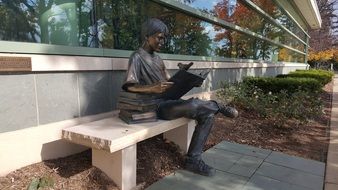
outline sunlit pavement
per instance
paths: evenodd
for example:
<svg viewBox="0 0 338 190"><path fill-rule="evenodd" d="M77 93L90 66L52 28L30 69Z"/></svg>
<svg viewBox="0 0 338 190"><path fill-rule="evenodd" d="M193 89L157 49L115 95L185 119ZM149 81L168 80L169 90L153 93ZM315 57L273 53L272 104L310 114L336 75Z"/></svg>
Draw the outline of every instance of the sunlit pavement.
<svg viewBox="0 0 338 190"><path fill-rule="evenodd" d="M203 159L210 165L217 169L216 175L212 177L206 177L194 174L183 170L179 170L150 186L147 190L168 190L172 189L179 190L216 190L220 189L224 190L322 190L324 182L325 163L284 154L277 152L239 144L231 143L224 141L203 153Z"/></svg>

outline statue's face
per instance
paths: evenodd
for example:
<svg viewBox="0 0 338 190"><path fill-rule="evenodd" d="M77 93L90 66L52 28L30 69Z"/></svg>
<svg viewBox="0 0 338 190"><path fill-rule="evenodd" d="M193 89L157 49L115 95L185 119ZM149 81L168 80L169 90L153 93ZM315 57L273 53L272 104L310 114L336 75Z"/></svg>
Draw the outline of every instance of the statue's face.
<svg viewBox="0 0 338 190"><path fill-rule="evenodd" d="M149 37L148 38L148 42L150 50L151 51L159 52L163 46L164 45L165 37L164 33L157 33Z"/></svg>

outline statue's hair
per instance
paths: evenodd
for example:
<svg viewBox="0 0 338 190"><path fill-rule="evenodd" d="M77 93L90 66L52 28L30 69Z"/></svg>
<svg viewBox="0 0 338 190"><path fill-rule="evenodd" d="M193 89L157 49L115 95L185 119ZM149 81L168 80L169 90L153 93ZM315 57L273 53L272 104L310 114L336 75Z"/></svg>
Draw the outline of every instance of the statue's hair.
<svg viewBox="0 0 338 190"><path fill-rule="evenodd" d="M163 33L167 36L169 32L168 27L160 20L156 18L153 18L149 19L142 24L141 35L143 39L147 37L151 36L157 33Z"/></svg>

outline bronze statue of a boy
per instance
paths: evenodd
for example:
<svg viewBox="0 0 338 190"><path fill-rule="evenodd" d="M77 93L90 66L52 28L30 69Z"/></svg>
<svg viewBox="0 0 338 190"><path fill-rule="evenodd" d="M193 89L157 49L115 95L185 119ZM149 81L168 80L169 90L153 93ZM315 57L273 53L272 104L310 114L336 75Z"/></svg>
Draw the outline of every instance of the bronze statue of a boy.
<svg viewBox="0 0 338 190"><path fill-rule="evenodd" d="M172 82L167 82L170 76L166 69L162 59L156 54L153 52L159 52L164 43L165 38L168 34L168 28L163 22L158 19L152 18L143 23L141 34L143 38L143 43L141 47L132 54L129 60L127 75L122 88L126 91L138 93L162 93L172 86ZM157 114L160 119L169 120L181 117L184 117L196 120L197 124L194 131L185 162L185 169L206 176L213 176L215 173L215 169L204 163L201 157L203 148L214 122L214 115L219 112L225 115L225 116L233 118L238 116L237 110L231 107L222 105L215 101L206 101L196 98L192 98L187 100L180 99L178 100L164 100L158 105Z"/></svg>

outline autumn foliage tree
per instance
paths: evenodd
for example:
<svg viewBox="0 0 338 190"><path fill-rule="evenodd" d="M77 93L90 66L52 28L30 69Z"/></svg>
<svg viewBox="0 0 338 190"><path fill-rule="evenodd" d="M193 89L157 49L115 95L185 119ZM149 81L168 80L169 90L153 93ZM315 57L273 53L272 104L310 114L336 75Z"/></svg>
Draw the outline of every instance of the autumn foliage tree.
<svg viewBox="0 0 338 190"><path fill-rule="evenodd" d="M330 49L328 50L319 51L317 52L313 51L309 53L308 59L308 63L309 63L311 67L316 68L331 68L331 63L336 71L338 68L338 49Z"/></svg>
<svg viewBox="0 0 338 190"><path fill-rule="evenodd" d="M247 58L267 60L271 59L272 55L276 50L276 47L271 46L270 44L266 42L256 38L251 38L247 37L239 32L228 30L224 30L223 28L215 26L216 35L214 41L218 42L223 40L226 43L216 51L218 55L228 57ZM241 1L237 1L234 13L229 15L229 0L224 0L218 2L214 7L214 14L219 18L261 35L274 40L279 36L279 40L283 40L280 31L269 22L263 18L258 14L254 11L245 6ZM269 11L269 14L277 14L276 8L271 1L265 0L256 0L255 3Z"/></svg>

